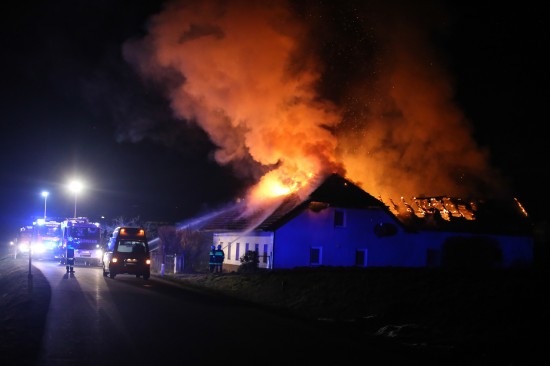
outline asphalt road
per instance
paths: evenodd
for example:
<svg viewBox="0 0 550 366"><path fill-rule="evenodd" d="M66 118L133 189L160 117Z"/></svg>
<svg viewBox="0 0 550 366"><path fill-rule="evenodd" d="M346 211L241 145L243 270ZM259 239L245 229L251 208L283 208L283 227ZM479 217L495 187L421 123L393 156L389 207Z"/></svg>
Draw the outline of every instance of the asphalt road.
<svg viewBox="0 0 550 366"><path fill-rule="evenodd" d="M64 267L54 262L33 261L32 278L27 289L20 289L32 297L34 320L23 325L32 331L32 323L43 323L43 328L36 326L35 332L42 332L41 336L28 334L30 345L26 346L27 354L15 359L11 358L6 365L143 365L170 362L189 365L265 365L333 363L348 364L364 360L381 361L385 364L398 364L404 362L408 355L351 336L347 337L304 321L270 311L259 306L233 299L195 291L156 277L146 280L129 275L119 275L114 279L103 276L100 267L77 267L74 276L67 275ZM25 270L25 262L17 260L20 269ZM41 313L45 319L39 319Z"/></svg>

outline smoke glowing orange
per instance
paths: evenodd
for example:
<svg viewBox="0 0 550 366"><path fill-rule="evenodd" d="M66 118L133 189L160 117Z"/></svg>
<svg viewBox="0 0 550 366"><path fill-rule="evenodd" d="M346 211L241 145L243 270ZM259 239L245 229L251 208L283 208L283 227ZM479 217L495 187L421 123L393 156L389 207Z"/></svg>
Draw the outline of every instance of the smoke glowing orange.
<svg viewBox="0 0 550 366"><path fill-rule="evenodd" d="M471 136L471 126L454 102L450 78L439 64L439 56L429 45L426 35L442 20L440 11L427 12L423 7L383 9L381 4L354 8L356 19L364 19L363 30L383 46L377 48L372 69L376 70L366 79L361 75L345 85L340 85L338 102L323 96L318 87L330 68L311 42L322 45L325 24L316 23L315 8L299 15L283 1L181 1L169 2L164 10L151 19L146 38L127 42L124 48L125 57L145 76L164 81L167 75L176 73L182 81L170 84L168 96L176 116L188 123L196 123L205 131L216 146L215 157L219 164L232 166L237 173L260 166L258 184L250 190L249 196L254 201L295 192L329 173L338 173L357 183L368 192L390 203L392 197L427 195L472 195L481 187L494 192L493 180L498 176L489 166L487 152L479 149ZM369 9L380 18L365 17ZM422 15L412 13L417 8Z"/></svg>

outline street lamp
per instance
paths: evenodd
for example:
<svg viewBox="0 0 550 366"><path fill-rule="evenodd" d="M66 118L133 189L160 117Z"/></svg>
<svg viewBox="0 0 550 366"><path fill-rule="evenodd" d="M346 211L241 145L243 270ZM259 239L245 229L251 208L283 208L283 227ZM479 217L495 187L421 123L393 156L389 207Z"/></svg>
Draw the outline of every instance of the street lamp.
<svg viewBox="0 0 550 366"><path fill-rule="evenodd" d="M42 192L42 197L44 197L44 221L46 221L46 204L47 198L49 194L49 192L45 191Z"/></svg>
<svg viewBox="0 0 550 366"><path fill-rule="evenodd" d="M77 200L77 195L82 189L82 183L78 181L71 181L69 185L69 189L74 192L74 198L75 196L74 203L74 218L77 218L76 214Z"/></svg>

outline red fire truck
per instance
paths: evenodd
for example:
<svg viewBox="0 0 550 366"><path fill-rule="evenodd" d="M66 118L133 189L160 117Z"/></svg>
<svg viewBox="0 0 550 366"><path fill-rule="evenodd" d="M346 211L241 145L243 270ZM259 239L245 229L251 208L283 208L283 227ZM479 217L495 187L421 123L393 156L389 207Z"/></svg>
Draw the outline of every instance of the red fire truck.
<svg viewBox="0 0 550 366"><path fill-rule="evenodd" d="M40 259L52 260L57 258L57 249L61 242L61 223L56 221L46 221L42 219L38 219L33 224L34 231L31 250L33 258Z"/></svg>
<svg viewBox="0 0 550 366"><path fill-rule="evenodd" d="M74 250L74 260L75 264L102 266L103 249L102 245L100 224L91 222L85 217L71 218L61 221L61 244L59 247L59 254L61 258L61 263L65 265L65 257L67 248Z"/></svg>
<svg viewBox="0 0 550 366"><path fill-rule="evenodd" d="M15 250L15 258L23 257L28 255L31 246L31 242L33 235L33 229L34 229L33 225L27 225L20 228L17 236Z"/></svg>

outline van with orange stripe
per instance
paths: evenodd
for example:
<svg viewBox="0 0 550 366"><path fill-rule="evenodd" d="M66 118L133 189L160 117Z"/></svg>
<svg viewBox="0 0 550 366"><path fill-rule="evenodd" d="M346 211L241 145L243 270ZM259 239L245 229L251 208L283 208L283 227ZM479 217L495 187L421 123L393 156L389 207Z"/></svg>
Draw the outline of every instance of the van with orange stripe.
<svg viewBox="0 0 550 366"><path fill-rule="evenodd" d="M103 275L112 278L119 274L128 274L135 275L137 278L142 277L146 280L150 278L150 267L151 261L149 247L147 237L144 229L140 227L117 227L111 235L110 239L103 257Z"/></svg>

